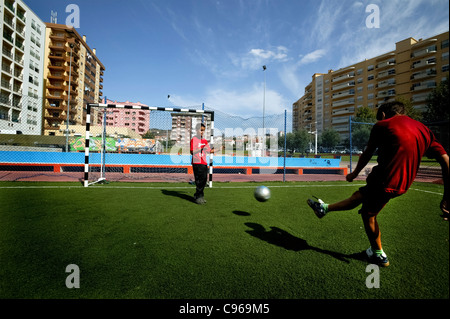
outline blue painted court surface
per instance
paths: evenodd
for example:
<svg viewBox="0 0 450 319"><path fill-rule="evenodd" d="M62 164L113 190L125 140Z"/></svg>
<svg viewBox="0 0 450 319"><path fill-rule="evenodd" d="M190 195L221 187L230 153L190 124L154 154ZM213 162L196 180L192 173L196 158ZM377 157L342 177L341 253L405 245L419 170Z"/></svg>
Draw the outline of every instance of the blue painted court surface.
<svg viewBox="0 0 450 319"><path fill-rule="evenodd" d="M330 168L339 167L340 163L340 159L304 158L263 157L229 156L213 156L213 166L272 167L283 167L285 162L286 167L328 167ZM78 164L83 165L85 161L85 153L79 153L44 152L10 151L0 151L0 163L5 164ZM191 165L191 155L165 155L143 154L129 154L107 153L105 157L106 164L117 165ZM90 155L89 163L93 164L97 164L101 163L101 158L99 153L94 153Z"/></svg>

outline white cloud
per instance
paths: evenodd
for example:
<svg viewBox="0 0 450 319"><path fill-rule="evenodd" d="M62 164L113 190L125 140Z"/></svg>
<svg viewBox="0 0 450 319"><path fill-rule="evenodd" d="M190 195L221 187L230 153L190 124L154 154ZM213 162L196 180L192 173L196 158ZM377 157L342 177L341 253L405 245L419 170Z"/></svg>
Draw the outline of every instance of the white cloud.
<svg viewBox="0 0 450 319"><path fill-rule="evenodd" d="M263 116L264 89L262 86L255 85L247 90L228 90L220 88L213 88L207 91L203 100L198 99L194 97L171 95L170 100L173 105L186 107L191 106L198 106L204 103L206 107L212 108L228 114L235 115L246 118L246 117ZM282 95L275 91L266 88L265 97L265 115L276 114L281 114L285 109L289 109L292 103L286 100Z"/></svg>
<svg viewBox="0 0 450 319"><path fill-rule="evenodd" d="M302 65L312 63L318 60L325 55L326 51L326 50L323 49L319 49L312 52L305 55L306 56L301 56L301 58L298 64L298 65Z"/></svg>
<svg viewBox="0 0 450 319"><path fill-rule="evenodd" d="M232 64L243 69L247 69L254 70L261 68L263 64L270 62L284 62L288 60L288 49L283 46L278 46L272 50L256 49L252 49L242 56L238 56L235 54L229 54Z"/></svg>

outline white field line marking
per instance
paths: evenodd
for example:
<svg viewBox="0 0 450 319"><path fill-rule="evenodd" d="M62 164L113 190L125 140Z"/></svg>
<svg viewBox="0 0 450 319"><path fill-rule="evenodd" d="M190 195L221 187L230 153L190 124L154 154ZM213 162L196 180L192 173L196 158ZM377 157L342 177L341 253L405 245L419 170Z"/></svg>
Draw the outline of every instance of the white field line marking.
<svg viewBox="0 0 450 319"><path fill-rule="evenodd" d="M147 187L139 186L102 186L98 185L96 186L87 187L90 189L195 189L195 185L189 186L170 186L166 187L158 186L151 186ZM56 186L8 186L0 187L0 189L55 189L62 188L60 189L77 188L86 188L83 186L60 186L54 185ZM336 185L268 185L269 188L298 188L321 187L336 187ZM240 189L255 188L260 185L254 185L250 186L227 186L219 187L215 186L211 189ZM349 184L347 185L338 185L341 186L362 186L365 184Z"/></svg>
<svg viewBox="0 0 450 319"><path fill-rule="evenodd" d="M89 187L89 189L194 189L194 186L174 186L162 187L160 186L156 187L152 186L148 187L137 186L139 187L129 186L100 186L98 185L93 187ZM0 185L0 189L55 189L86 188L83 186L9 186L1 187ZM338 187L335 185L268 185L269 188L303 188L326 187ZM251 189L256 187L259 185L254 185L250 186L226 186L218 187L216 186L211 189ZM443 196L443 193L423 190L415 188L411 188L411 190L432 194L439 195ZM366 184L352 184L345 184L337 185L340 187L346 187L363 186Z"/></svg>
<svg viewBox="0 0 450 319"><path fill-rule="evenodd" d="M439 195L443 196L443 193L429 191L423 190L412 188L411 189L411 190L415 190L416 191L428 193L432 194Z"/></svg>

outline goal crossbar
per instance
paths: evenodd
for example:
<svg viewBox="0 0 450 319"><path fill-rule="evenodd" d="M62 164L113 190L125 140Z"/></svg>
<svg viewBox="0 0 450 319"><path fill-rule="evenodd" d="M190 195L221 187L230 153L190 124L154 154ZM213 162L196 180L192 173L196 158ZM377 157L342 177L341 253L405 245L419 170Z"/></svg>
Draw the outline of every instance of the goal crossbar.
<svg viewBox="0 0 450 319"><path fill-rule="evenodd" d="M101 182L106 179L102 175L98 181L89 182L89 162L90 144L91 116L91 110L95 107L104 109L108 108L115 109L113 108L133 109L155 111L162 111L184 113L207 114L210 116L211 125L211 129L210 144L213 145L214 127L214 111L207 110L201 109L194 109L174 107L158 107L135 105L109 104L97 103L88 103L86 109L86 122L85 145L85 152L84 175L84 187L88 187L90 185ZM209 187L212 187L213 159L213 155L211 152L210 156L209 175ZM103 162L102 166L106 164Z"/></svg>

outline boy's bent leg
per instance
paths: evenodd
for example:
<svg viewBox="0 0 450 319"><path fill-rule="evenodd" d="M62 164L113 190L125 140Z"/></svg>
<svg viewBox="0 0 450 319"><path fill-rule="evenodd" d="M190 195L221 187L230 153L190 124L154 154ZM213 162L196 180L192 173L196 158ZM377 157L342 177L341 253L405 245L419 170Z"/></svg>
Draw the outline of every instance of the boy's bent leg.
<svg viewBox="0 0 450 319"><path fill-rule="evenodd" d="M362 203L363 197L362 193L359 190L355 192L348 198L339 202L331 204L328 205L328 211L338 211L351 210L357 207Z"/></svg>
<svg viewBox="0 0 450 319"><path fill-rule="evenodd" d="M316 197L318 201L315 201L311 199L307 200L308 205L312 208L318 218L324 217L328 212L335 211L339 211L350 210L355 208L361 204L363 199L363 196L360 191L356 191L352 196L342 201L332 204L326 204L320 199Z"/></svg>

